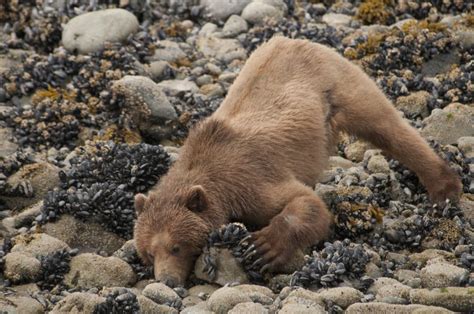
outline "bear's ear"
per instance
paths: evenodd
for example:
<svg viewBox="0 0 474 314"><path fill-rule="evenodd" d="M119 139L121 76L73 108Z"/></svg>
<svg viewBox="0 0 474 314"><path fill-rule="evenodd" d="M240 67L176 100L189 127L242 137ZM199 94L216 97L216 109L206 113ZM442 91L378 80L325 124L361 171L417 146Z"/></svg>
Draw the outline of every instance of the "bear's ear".
<svg viewBox="0 0 474 314"><path fill-rule="evenodd" d="M144 194L138 193L140 194L136 194L134 198L134 206L138 217L143 211L145 202L147 199L147 198Z"/></svg>
<svg viewBox="0 0 474 314"><path fill-rule="evenodd" d="M201 212L207 209L208 205L208 201L203 188L201 185L196 185L192 187L188 193L186 201L186 207L190 210L194 212Z"/></svg>

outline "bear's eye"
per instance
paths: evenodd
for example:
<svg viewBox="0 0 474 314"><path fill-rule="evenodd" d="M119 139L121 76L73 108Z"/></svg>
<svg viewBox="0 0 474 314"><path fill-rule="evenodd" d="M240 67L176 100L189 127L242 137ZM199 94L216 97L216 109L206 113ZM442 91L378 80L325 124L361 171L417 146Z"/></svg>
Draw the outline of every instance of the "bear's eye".
<svg viewBox="0 0 474 314"><path fill-rule="evenodd" d="M171 250L171 252L173 255L177 255L180 251L180 247L178 246L173 246Z"/></svg>

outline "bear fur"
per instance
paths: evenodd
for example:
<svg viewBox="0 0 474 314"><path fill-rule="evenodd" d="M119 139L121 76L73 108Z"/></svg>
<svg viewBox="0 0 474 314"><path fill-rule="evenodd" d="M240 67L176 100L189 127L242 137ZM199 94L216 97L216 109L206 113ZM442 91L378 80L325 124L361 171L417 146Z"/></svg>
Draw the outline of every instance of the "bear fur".
<svg viewBox="0 0 474 314"><path fill-rule="evenodd" d="M233 220L256 227L258 231L252 233L252 241L265 269L276 272L288 261L295 251L316 244L327 237L332 223L332 217L325 205L312 189L326 166L337 133L343 131L368 141L404 164L416 173L434 202L441 202L448 198L454 201L458 199L462 186L459 178L442 159L437 156L414 128L401 118L394 107L372 80L360 69L329 48L308 41L274 37L255 51L248 60L218 110L192 129L181 150L180 157L156 186L149 191L148 196L137 194L135 204L138 216L135 228L135 238L138 252L144 261L153 265L156 278L170 285L183 284L206 241L209 232Z"/></svg>

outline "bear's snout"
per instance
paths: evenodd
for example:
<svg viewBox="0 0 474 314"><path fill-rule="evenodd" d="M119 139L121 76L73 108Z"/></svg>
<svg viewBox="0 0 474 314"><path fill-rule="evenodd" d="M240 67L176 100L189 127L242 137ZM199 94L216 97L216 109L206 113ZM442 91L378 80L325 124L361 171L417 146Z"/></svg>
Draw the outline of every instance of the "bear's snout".
<svg viewBox="0 0 474 314"><path fill-rule="evenodd" d="M165 274L158 274L160 275L155 274L155 279L160 282L170 287L171 288L173 288L179 285L179 281L176 277Z"/></svg>

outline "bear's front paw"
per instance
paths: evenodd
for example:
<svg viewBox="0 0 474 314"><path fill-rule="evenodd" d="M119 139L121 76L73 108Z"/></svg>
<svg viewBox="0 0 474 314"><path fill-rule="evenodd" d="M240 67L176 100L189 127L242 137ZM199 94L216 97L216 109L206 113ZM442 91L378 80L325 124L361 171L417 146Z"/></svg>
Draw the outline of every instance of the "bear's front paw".
<svg viewBox="0 0 474 314"><path fill-rule="evenodd" d="M430 198L433 203L440 204L444 203L448 199L453 202L457 202L462 192L462 184L460 178L455 171L446 166L443 169L438 179L427 182L427 188Z"/></svg>
<svg viewBox="0 0 474 314"><path fill-rule="evenodd" d="M261 230L252 233L252 240L254 248L252 253L256 255L256 260L253 264L256 266L261 265L261 273L268 271L275 272L283 268L286 263L290 260L294 251L294 247L285 236L284 232L274 232L269 225Z"/></svg>

